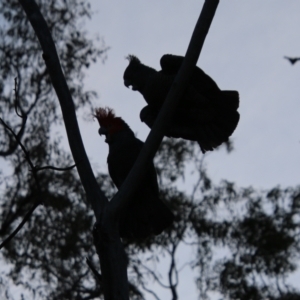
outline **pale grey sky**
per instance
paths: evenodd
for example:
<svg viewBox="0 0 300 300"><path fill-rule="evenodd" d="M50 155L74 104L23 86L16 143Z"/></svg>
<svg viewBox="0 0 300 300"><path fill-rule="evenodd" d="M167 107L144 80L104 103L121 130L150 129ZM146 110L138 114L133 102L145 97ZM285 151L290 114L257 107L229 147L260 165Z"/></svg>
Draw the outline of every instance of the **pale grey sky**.
<svg viewBox="0 0 300 300"><path fill-rule="evenodd" d="M222 89L237 89L240 94L240 122L232 137L236 150L230 155L225 154L225 150L210 152L206 159L209 173L214 180L226 179L234 181L243 186L251 185L261 188L269 188L280 183L282 186L299 184L300 174L300 100L300 62L292 67L287 60L283 59L283 55L300 56L299 38L300 34L300 2L296 0L250 0L221 0L198 63L200 67L214 79ZM148 127L139 121L139 112L146 103L139 93L126 88L123 84L122 75L128 63L124 58L129 54L136 54L144 64L159 69L159 58L166 53L179 54L184 55L194 27L204 1L187 1L173 0L157 1L130 0L128 1L91 1L96 13L87 27L90 32L103 36L107 45L111 47L105 64L99 62L88 71L86 81L88 87L99 91L100 99L93 102L95 106L110 106L129 123L140 139L144 140L149 132ZM94 163L106 170L107 145L97 134L97 122L84 125L82 130L87 150Z"/></svg>

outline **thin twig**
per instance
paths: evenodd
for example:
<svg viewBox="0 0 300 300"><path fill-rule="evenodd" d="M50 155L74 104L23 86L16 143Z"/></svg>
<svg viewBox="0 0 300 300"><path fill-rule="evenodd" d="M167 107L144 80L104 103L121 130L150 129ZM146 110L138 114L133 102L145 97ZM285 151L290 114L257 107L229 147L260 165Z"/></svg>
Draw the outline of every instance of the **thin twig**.
<svg viewBox="0 0 300 300"><path fill-rule="evenodd" d="M0 249L2 249L5 245L9 243L12 238L18 233L29 219L32 214L37 207L41 204L41 201L39 200L35 202L31 208L26 214L21 222L13 232L0 244Z"/></svg>
<svg viewBox="0 0 300 300"><path fill-rule="evenodd" d="M191 196L191 200L193 204L195 200L195 195L203 179L203 165L205 157L205 155L202 155L200 160L200 164L198 159L196 159L196 164L199 163L199 167L197 169L199 176L197 181L193 188L193 190Z"/></svg>
<svg viewBox="0 0 300 300"><path fill-rule="evenodd" d="M155 272L145 265L143 264L140 265L145 269L146 269L147 272L149 272L149 274L153 276L154 280L162 287L166 289L168 289L171 287L167 285L165 285L165 284L161 282L160 278L157 276Z"/></svg>
<svg viewBox="0 0 300 300"><path fill-rule="evenodd" d="M172 296L172 300L177 300L178 298L177 292L176 288L178 284L178 274L176 266L175 258L176 248L177 250L177 245L173 244L172 246L172 250L170 251L171 259L171 263L168 275L170 288L171 290ZM174 284L173 281L173 273L175 273L175 278L176 282Z"/></svg>
<svg viewBox="0 0 300 300"><path fill-rule="evenodd" d="M77 165L75 164L73 165L68 167L62 168L55 167L51 166L37 167L35 167L35 171L37 172L43 170L49 169L51 170L62 171L66 171L71 170Z"/></svg>
<svg viewBox="0 0 300 300"><path fill-rule="evenodd" d="M150 294L157 300L161 300L160 299L155 292L147 288L143 282L140 282L142 286L143 289Z"/></svg>
<svg viewBox="0 0 300 300"><path fill-rule="evenodd" d="M90 258L86 257L86 261L89 268L90 268L94 275L100 285L102 284L102 278L101 274L97 271L93 264L89 259Z"/></svg>
<svg viewBox="0 0 300 300"><path fill-rule="evenodd" d="M5 154L7 155L11 154L17 147L18 144L22 147L21 143L20 145L20 140L24 132L27 120L27 114L24 113L21 108L19 101L19 89L18 78L19 77L20 78L19 70L17 68L18 77L15 78L15 85L14 89L15 95L15 99L14 104L15 112L22 120L21 128L17 134L15 134L13 130L6 124L2 118L0 118L0 120L3 125L6 129L8 131L12 134L16 141L17 142L14 147L10 147L10 149ZM20 109L21 113L21 115L18 111L18 107ZM23 150L23 152L25 148L23 146ZM4 154L3 152L2 155L4 155Z"/></svg>
<svg viewBox="0 0 300 300"><path fill-rule="evenodd" d="M13 135L17 143L21 148L25 155L25 157L29 164L32 169L34 169L34 166L30 158L29 152L27 151L25 147L22 143L18 137L18 135L6 124L2 118L0 118L0 121L5 128L7 130Z"/></svg>
<svg viewBox="0 0 300 300"><path fill-rule="evenodd" d="M18 108L20 108L20 110L21 110L19 102L19 92L18 77L15 77L14 82L15 80L15 86L14 90L15 94L15 103L14 108L15 106L15 112L17 115L18 116L23 119L24 117L27 118L27 116L22 114L19 114L18 112Z"/></svg>
<svg viewBox="0 0 300 300"><path fill-rule="evenodd" d="M16 115L20 117L22 119L21 126L21 127L18 133L14 136L17 141L21 139L21 138L24 133L27 120L27 114L23 112L23 111L20 105L19 98L19 93L21 77L20 73L18 68L16 66L16 70L18 74L18 75L15 79L15 85L14 89L15 95L14 107ZM1 151L0 154L2 156L7 156L13 153L17 147L19 143L16 143L12 145L10 143L9 149L6 151ZM21 112L21 115L18 111L18 107ZM1 118L2 124L4 124L4 122ZM9 136L8 134L9 138L11 138L10 134ZM19 81L18 83L18 79L19 77Z"/></svg>

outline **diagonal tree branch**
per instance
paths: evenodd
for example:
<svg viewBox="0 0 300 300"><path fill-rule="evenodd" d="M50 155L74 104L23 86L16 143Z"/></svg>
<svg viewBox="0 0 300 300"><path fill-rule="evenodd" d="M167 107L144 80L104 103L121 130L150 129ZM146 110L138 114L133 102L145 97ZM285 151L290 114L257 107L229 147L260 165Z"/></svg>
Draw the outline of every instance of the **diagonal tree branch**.
<svg viewBox="0 0 300 300"><path fill-rule="evenodd" d="M56 48L45 20L42 15L37 5L34 0L19 0L37 36L43 51L43 56L54 88L58 97L62 111L63 117L72 154L82 183L88 199L91 204L96 216L97 221L100 221L101 215L104 207L108 201L104 194L100 189L98 185L86 154L80 133L75 111L73 100L64 76L61 67L57 53Z"/></svg>
<svg viewBox="0 0 300 300"><path fill-rule="evenodd" d="M141 176L143 176L147 161L153 158L163 138L166 127L172 116L187 86L194 67L197 62L216 10L220 0L205 0L204 4L190 41L184 60L165 101L161 109L153 127L148 136L139 156L121 188L109 205L112 214L117 211L121 210L129 201L130 197L138 186Z"/></svg>

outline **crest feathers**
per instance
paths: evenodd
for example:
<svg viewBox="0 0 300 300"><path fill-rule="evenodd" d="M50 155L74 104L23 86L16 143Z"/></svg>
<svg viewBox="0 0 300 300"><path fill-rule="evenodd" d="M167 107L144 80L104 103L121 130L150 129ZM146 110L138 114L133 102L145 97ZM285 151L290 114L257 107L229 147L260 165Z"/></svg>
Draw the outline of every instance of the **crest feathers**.
<svg viewBox="0 0 300 300"><path fill-rule="evenodd" d="M104 107L106 108L97 108L96 110L96 114L94 115L97 119L101 127L107 127L108 124L113 124L115 120L116 119L117 119L115 115L114 110L108 107Z"/></svg>
<svg viewBox="0 0 300 300"><path fill-rule="evenodd" d="M139 64L141 63L139 59L134 55L129 55L125 58L129 61L130 65L131 63L135 64Z"/></svg>

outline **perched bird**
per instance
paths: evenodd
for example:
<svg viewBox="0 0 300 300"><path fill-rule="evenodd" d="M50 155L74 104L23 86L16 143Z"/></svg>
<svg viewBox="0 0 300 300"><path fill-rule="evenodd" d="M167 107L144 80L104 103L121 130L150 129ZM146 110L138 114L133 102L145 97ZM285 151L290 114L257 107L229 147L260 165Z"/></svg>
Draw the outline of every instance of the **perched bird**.
<svg viewBox="0 0 300 300"><path fill-rule="evenodd" d="M285 59L289 60L289 62L293 65L298 61L300 61L300 57L295 57L295 58L284 56Z"/></svg>
<svg viewBox="0 0 300 300"><path fill-rule="evenodd" d="M119 233L122 238L137 239L143 239L153 234L158 235L166 228L171 225L173 218L173 214L163 202L159 198L159 192L156 172L154 167L153 162L149 162L146 173L128 204L121 213L119 224ZM117 188L120 189L138 156L141 149L144 143L135 137L134 133L121 117L116 117L112 109L108 108L97 108L95 116L100 124L99 134L106 137L105 141L109 147L109 153L107 159L109 174Z"/></svg>
<svg viewBox="0 0 300 300"><path fill-rule="evenodd" d="M193 71L189 84L175 112L166 132L166 136L178 138L179 137L190 140L197 141L203 153L214 148L227 141L229 136L233 133L239 121L239 114L237 110L239 106L239 95L237 91L224 91L220 90L215 81L196 66ZM132 90L138 91L142 94L148 105L142 109L140 116L141 120L151 128L163 103L165 100L177 73L183 61L184 57L167 54L161 57L160 64L162 69L158 71L141 63L141 61L134 55L128 55L129 64L124 73L124 83L126 87L132 86Z"/></svg>

